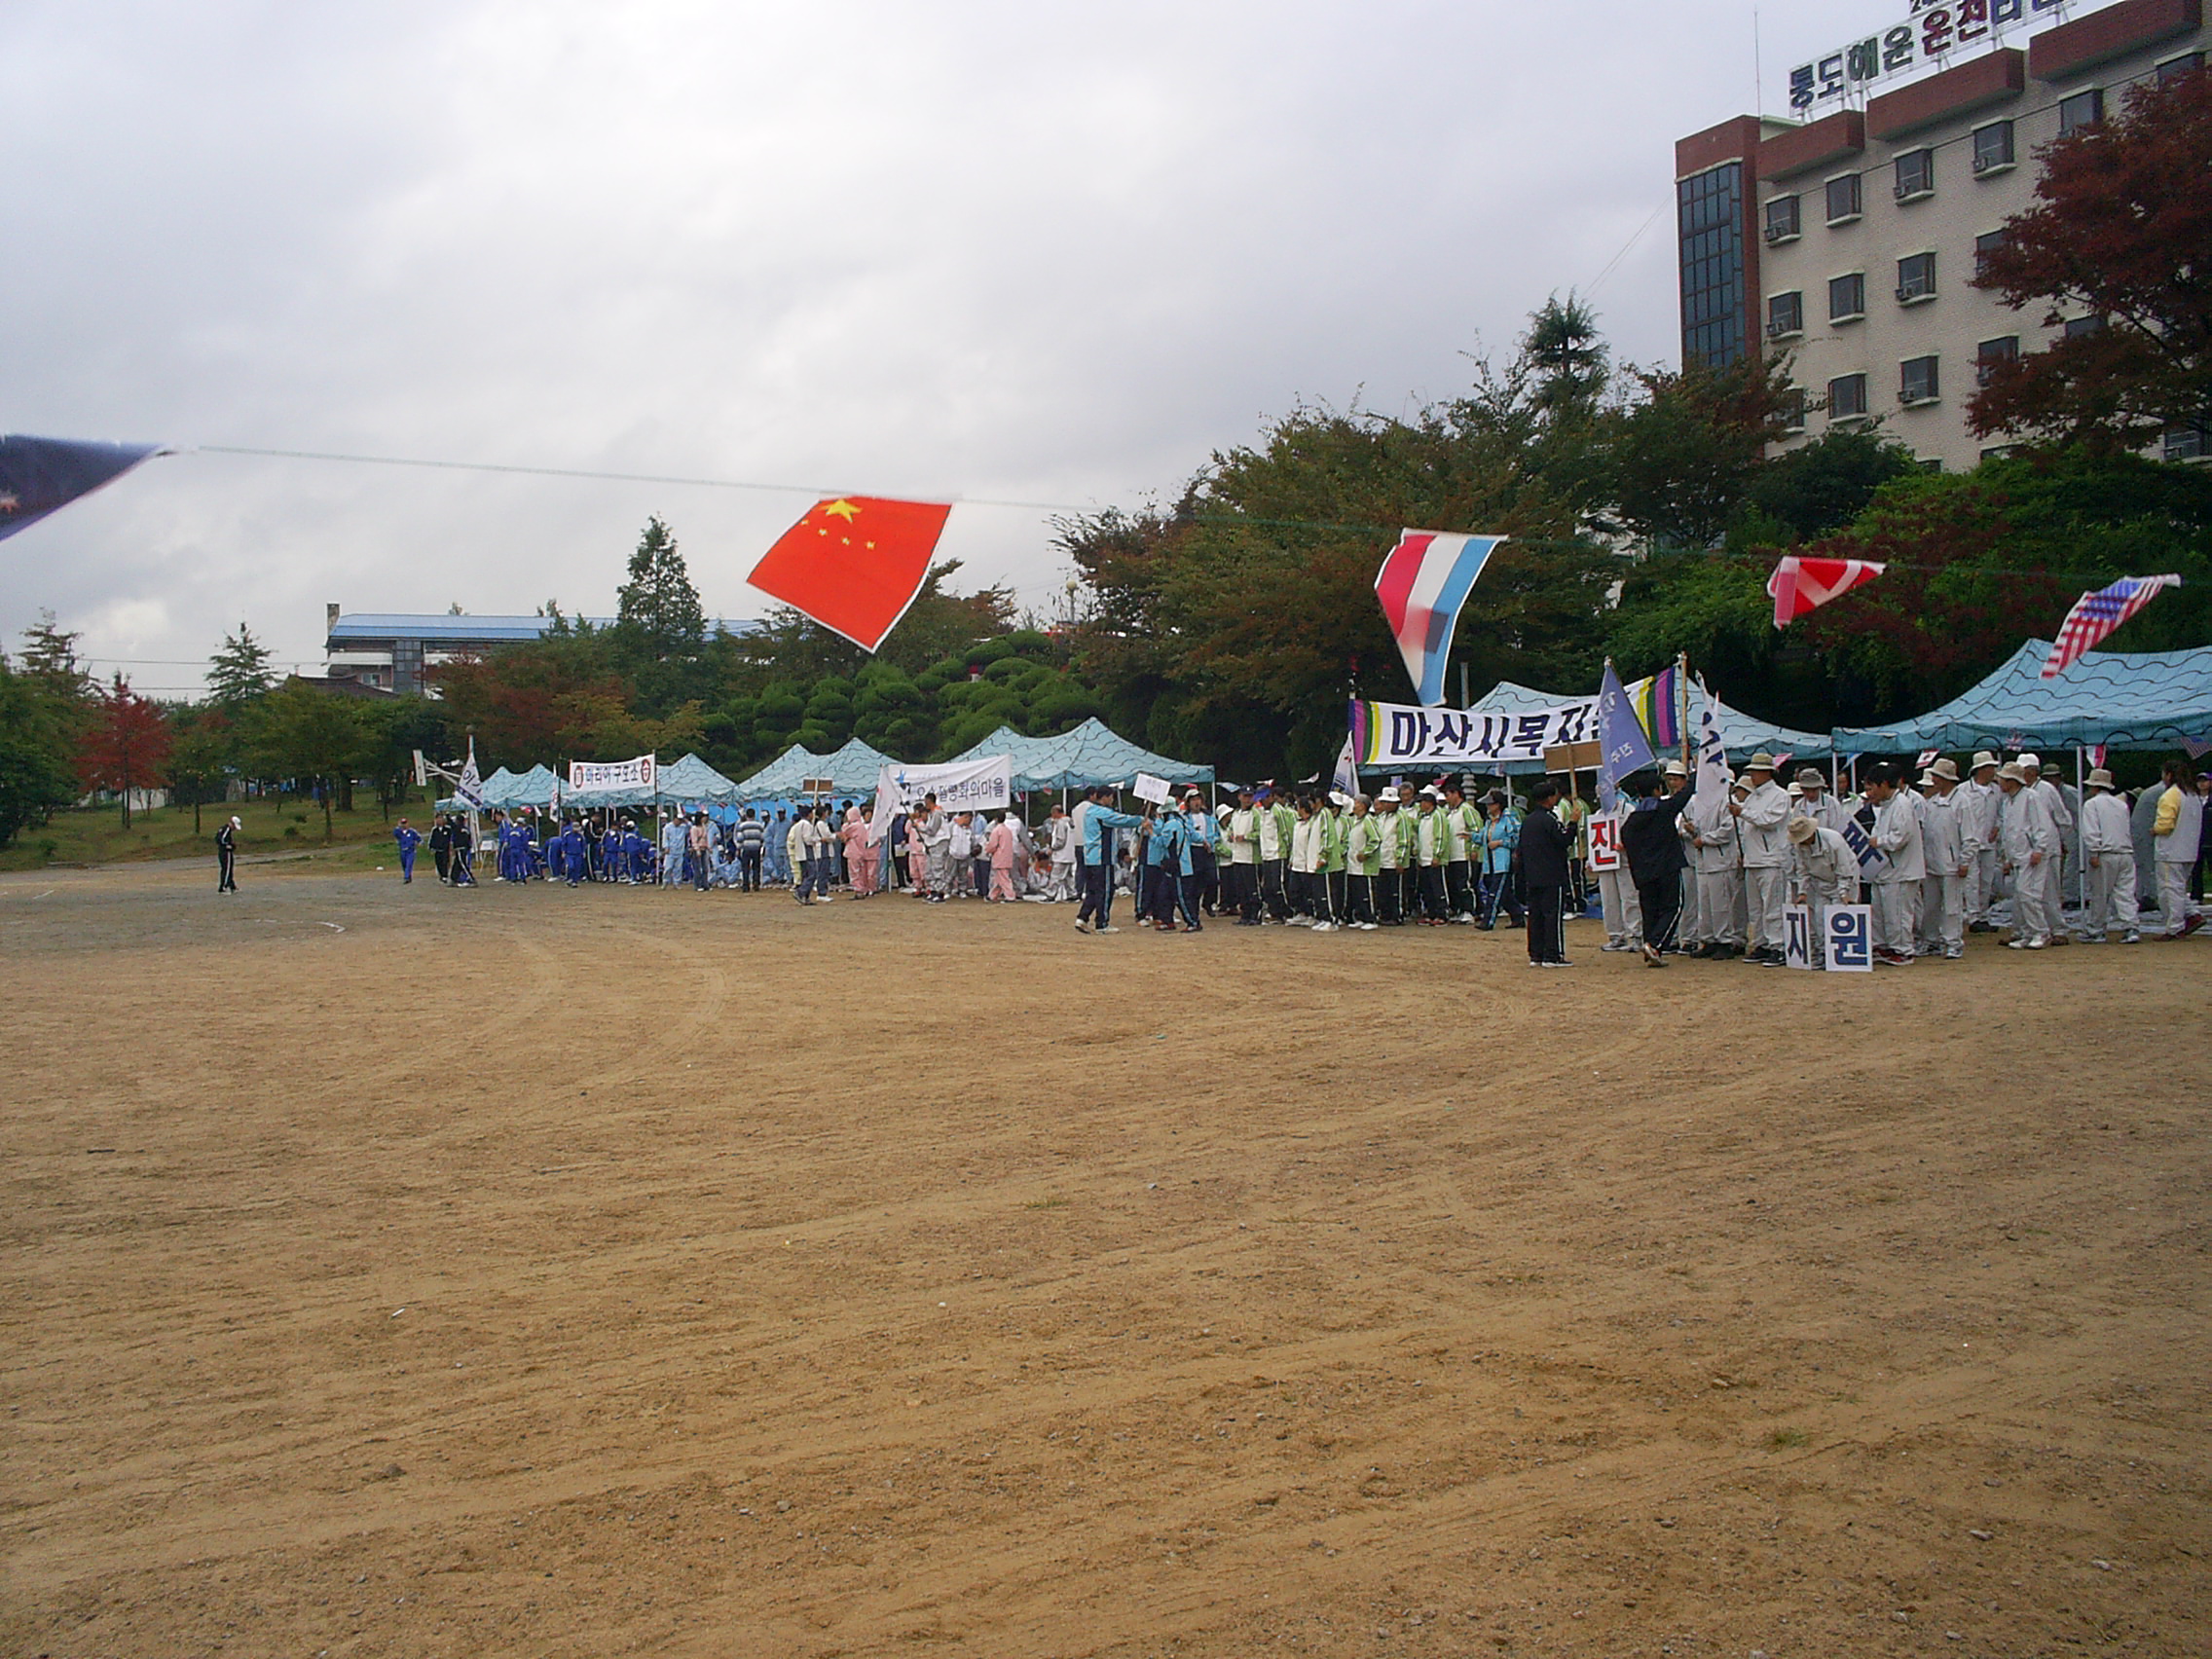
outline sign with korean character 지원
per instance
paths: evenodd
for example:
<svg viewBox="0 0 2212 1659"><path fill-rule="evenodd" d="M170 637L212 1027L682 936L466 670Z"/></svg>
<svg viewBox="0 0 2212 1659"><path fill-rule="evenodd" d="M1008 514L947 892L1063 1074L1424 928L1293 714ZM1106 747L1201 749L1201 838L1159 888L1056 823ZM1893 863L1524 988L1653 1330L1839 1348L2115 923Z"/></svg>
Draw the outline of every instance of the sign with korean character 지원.
<svg viewBox="0 0 2212 1659"><path fill-rule="evenodd" d="M1831 972L1871 972L1873 967L1871 940L1871 906L1864 904L1838 904L1827 907L1823 918L1826 969Z"/></svg>
<svg viewBox="0 0 2212 1659"><path fill-rule="evenodd" d="M1816 967L1813 912L1810 906L1803 904L1787 904L1784 909L1784 945L1786 965L1790 968L1810 971Z"/></svg>

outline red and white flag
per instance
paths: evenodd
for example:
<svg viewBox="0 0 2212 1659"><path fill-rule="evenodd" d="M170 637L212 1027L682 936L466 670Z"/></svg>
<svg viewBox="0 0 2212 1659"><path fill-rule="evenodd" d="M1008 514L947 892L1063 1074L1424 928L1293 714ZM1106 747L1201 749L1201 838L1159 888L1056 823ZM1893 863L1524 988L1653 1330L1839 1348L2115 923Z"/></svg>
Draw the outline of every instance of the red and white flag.
<svg viewBox="0 0 2212 1659"><path fill-rule="evenodd" d="M853 496L821 501L775 542L747 578L750 583L872 653L905 612L927 579L931 558L951 510L950 505Z"/></svg>
<svg viewBox="0 0 2212 1659"><path fill-rule="evenodd" d="M2182 585L2179 574L2167 573L2147 577L2123 577L2102 589L2083 594L2069 612L2042 669L2041 679L2052 679L2132 617L2161 590Z"/></svg>
<svg viewBox="0 0 2212 1659"><path fill-rule="evenodd" d="M1880 562L1786 556L1780 561L1766 587L1775 602L1774 625L1778 630L1821 606L1883 574L1887 566Z"/></svg>

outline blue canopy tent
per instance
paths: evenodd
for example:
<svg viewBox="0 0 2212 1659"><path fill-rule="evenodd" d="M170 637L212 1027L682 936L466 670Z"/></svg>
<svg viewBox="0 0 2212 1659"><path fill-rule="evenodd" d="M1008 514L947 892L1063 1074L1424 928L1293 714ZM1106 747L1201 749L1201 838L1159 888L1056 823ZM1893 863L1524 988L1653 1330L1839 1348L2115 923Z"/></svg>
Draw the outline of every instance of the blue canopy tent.
<svg viewBox="0 0 2212 1659"><path fill-rule="evenodd" d="M1832 735L1836 750L1847 755L1971 751L1979 748L2024 750L2105 746L2123 749L2168 749L2212 739L2212 646L2166 652L2089 652L2051 681L2040 678L2050 643L2032 639L1979 683L1929 714L1886 726L1837 729Z"/></svg>
<svg viewBox="0 0 2212 1659"><path fill-rule="evenodd" d="M747 801L798 795L803 780L820 776L825 757L798 744L794 744L781 756L736 785L736 798Z"/></svg>
<svg viewBox="0 0 2212 1659"><path fill-rule="evenodd" d="M1025 793L1107 786L1127 787L1138 773L1147 773L1176 783L1211 784L1216 779L1213 767L1162 756L1124 739L1094 717L1064 733L1046 737L1026 737L1004 725L953 759L967 761L1004 754L1011 758L1014 790Z"/></svg>

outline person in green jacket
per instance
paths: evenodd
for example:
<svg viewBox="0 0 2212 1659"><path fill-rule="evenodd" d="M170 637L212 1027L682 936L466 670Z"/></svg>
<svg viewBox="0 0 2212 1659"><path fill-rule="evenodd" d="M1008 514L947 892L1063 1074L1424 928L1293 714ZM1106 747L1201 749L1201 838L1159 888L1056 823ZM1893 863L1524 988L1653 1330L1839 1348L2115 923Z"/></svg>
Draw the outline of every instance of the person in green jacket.
<svg viewBox="0 0 2212 1659"><path fill-rule="evenodd" d="M1370 800L1364 795L1353 795L1344 824L1346 886L1345 927L1361 931L1374 931L1378 927L1374 895L1380 866L1382 840L1379 830L1380 820L1373 814Z"/></svg>

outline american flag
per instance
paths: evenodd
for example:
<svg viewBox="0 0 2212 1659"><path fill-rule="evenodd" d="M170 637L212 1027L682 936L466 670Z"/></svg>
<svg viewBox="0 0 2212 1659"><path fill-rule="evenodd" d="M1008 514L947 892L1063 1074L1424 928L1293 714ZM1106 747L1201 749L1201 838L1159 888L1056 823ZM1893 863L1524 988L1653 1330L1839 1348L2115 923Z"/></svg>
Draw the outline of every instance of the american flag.
<svg viewBox="0 0 2212 1659"><path fill-rule="evenodd" d="M2165 587L2182 585L2179 574L2167 573L2146 577L2123 577L2102 589L2083 594L2068 614L2043 667L2041 679L2054 678L2124 623Z"/></svg>

